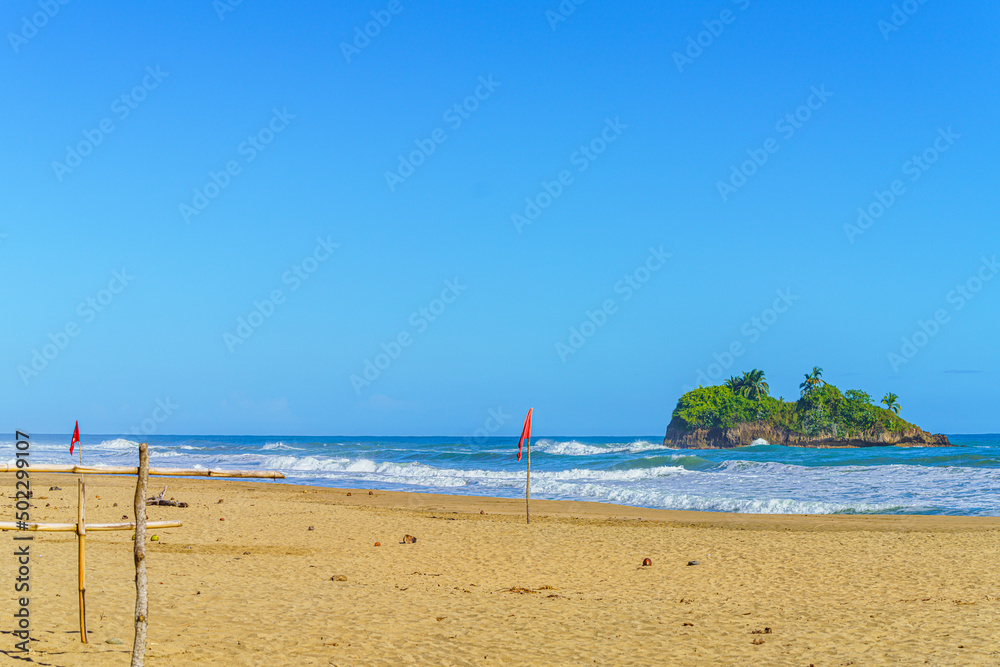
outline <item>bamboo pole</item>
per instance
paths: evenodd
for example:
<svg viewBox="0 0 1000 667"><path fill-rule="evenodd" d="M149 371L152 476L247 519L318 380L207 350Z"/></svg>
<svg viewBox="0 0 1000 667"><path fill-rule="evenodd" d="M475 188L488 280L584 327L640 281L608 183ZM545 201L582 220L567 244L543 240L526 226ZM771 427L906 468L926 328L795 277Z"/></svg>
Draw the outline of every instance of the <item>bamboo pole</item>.
<svg viewBox="0 0 1000 667"><path fill-rule="evenodd" d="M145 554L146 520L146 501L149 471L148 448L147 443L141 443L139 449L140 462L134 502L136 525L134 556L136 575L135 635L131 663L131 667L144 667L144 657L146 645L148 618L148 589Z"/></svg>
<svg viewBox="0 0 1000 667"><path fill-rule="evenodd" d="M86 535L85 508L86 500L85 483L82 478L78 480L78 522L76 528L78 539L78 567L80 628L81 638L82 643L88 643L86 625L85 571L85 543Z"/></svg>
<svg viewBox="0 0 1000 667"><path fill-rule="evenodd" d="M259 478L282 479L286 477L283 473L276 471L218 470L200 469L159 468L150 468L148 474L154 476L171 476L241 478ZM138 469L134 467L110 466L105 467L47 464L31 465L31 472L48 473L105 474L138 475ZM16 472L17 468L14 464L0 463L0 472Z"/></svg>
<svg viewBox="0 0 1000 667"><path fill-rule="evenodd" d="M0 522L0 531L11 530L24 530L42 532L77 532L77 523L27 523L25 527L21 527L15 522ZM136 522L121 523L86 524L86 530L91 532L96 531L115 531L136 529ZM179 521L153 521L147 523L147 528L175 528L184 525Z"/></svg>
<svg viewBox="0 0 1000 667"><path fill-rule="evenodd" d="M527 440L527 466L526 489L526 523L530 525L530 480L531 458L531 445L530 434Z"/></svg>

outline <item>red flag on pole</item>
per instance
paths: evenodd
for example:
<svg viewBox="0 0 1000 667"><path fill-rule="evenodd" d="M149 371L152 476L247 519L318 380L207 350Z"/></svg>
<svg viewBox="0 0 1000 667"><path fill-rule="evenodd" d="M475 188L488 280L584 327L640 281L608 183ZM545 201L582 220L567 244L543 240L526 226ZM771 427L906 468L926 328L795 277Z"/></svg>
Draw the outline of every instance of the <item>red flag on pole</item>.
<svg viewBox="0 0 1000 667"><path fill-rule="evenodd" d="M518 448L517 460L520 461L522 456L522 446L524 441L530 438L531 424L532 412L533 408L528 411L519 441Z"/></svg>
<svg viewBox="0 0 1000 667"><path fill-rule="evenodd" d="M71 442L70 449L70 453L72 456L75 443L80 441L78 421L77 420Z"/></svg>

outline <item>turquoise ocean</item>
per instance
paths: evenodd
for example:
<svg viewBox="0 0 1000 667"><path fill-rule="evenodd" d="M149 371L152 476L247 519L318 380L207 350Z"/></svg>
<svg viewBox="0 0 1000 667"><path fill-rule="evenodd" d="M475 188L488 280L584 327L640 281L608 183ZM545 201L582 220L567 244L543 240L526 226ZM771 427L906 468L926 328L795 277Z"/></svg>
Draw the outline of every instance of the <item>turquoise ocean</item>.
<svg viewBox="0 0 1000 667"><path fill-rule="evenodd" d="M654 508L756 513L1000 515L1000 435L949 435L954 447L906 448L820 449L764 445L727 450L681 450L665 448L656 436L602 437L546 437L535 440L532 447L532 497L539 498L596 501ZM277 470L287 475L286 483L466 495L521 497L524 492L525 461L516 462L517 438L399 437L165 436L108 435L83 437L84 462L88 465L137 465L139 439L149 443L153 466ZM68 435L31 435L32 463L76 463L68 451ZM1 460L14 461L14 435L0 436Z"/></svg>

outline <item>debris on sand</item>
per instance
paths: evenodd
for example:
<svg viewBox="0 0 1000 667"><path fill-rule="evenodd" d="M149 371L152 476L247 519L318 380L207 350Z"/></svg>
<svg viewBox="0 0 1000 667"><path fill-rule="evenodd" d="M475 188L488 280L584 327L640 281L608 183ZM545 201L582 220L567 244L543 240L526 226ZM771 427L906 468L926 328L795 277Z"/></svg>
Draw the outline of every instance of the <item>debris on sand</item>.
<svg viewBox="0 0 1000 667"><path fill-rule="evenodd" d="M403 539L403 543L406 544L411 544L416 542L417 540L418 539L413 536L408 534L406 534Z"/></svg>
<svg viewBox="0 0 1000 667"><path fill-rule="evenodd" d="M169 506L180 507L184 508L190 506L185 502L177 502L174 498L164 499L164 497L167 487L165 486L158 496L151 497L146 500L146 505Z"/></svg>

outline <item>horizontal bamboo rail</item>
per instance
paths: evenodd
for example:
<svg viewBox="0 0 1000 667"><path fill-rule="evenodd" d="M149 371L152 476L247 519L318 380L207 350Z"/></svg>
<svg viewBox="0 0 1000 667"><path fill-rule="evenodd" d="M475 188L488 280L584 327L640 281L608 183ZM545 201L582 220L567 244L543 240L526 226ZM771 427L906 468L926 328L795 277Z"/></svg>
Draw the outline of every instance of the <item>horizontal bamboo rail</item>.
<svg viewBox="0 0 1000 667"><path fill-rule="evenodd" d="M44 523L30 522L23 525L27 527L20 527L17 522L0 521L0 530L23 530L45 532L77 532L77 523ZM85 524L85 531L114 531L134 529L136 525L133 521L128 523ZM183 522L177 521L152 521L145 524L150 528L168 528L181 527Z"/></svg>
<svg viewBox="0 0 1000 667"><path fill-rule="evenodd" d="M157 476L195 476L210 477L283 479L286 475L277 471L216 470L202 469L158 468L150 468L149 474ZM26 469L31 472L46 473L103 474L138 475L138 467L108 466L104 467L50 464L32 464ZM20 469L14 464L0 463L0 472L14 472Z"/></svg>

